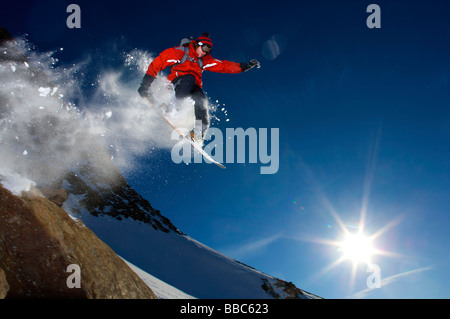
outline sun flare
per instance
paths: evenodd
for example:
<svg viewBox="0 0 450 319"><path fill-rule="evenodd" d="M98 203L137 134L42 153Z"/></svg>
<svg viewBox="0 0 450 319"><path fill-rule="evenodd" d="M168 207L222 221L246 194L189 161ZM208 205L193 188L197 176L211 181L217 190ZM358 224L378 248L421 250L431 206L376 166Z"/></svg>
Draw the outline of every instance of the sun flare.
<svg viewBox="0 0 450 319"><path fill-rule="evenodd" d="M372 255L374 254L374 250L373 243L371 238L361 233L351 234L352 233L347 233L346 237L339 245L341 249L344 259L352 260L351 261L356 264L361 263L370 263Z"/></svg>

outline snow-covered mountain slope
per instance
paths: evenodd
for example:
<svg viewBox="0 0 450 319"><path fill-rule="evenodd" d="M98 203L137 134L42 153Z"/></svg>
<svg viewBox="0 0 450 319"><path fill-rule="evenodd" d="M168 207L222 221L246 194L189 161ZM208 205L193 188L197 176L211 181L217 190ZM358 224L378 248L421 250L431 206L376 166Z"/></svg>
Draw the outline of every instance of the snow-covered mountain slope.
<svg viewBox="0 0 450 319"><path fill-rule="evenodd" d="M83 173L72 174L63 184L70 194L63 207L75 218L79 218L119 255L140 269L195 298L228 298L232 299L247 298L261 299L266 298L308 298L312 296L290 284L260 272L220 253L202 244L178 230L169 220L153 209L149 203L138 194L122 179L115 185L109 185L100 179L98 175L90 176L87 169Z"/></svg>
<svg viewBox="0 0 450 319"><path fill-rule="evenodd" d="M139 268L129 262L124 260L131 269L149 286L159 299L195 299L195 298L168 284L151 275Z"/></svg>
<svg viewBox="0 0 450 319"><path fill-rule="evenodd" d="M182 232L129 186L116 167L112 163L98 160L101 155L100 151L95 158L91 157L78 171L67 175L60 185L70 194L63 208L75 218L79 218L120 256L140 269L195 298L253 298L257 299L270 298L308 298L312 296L289 283L260 272L255 269L228 257L200 243Z"/></svg>

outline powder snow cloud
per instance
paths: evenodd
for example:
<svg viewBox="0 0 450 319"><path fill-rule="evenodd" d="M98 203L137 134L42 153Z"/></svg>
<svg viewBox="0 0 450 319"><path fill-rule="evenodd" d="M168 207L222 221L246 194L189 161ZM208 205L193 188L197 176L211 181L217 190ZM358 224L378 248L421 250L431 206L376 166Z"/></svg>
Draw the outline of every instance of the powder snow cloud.
<svg viewBox="0 0 450 319"><path fill-rule="evenodd" d="M109 152L110 157L121 170L126 171L135 167L136 156L150 155L154 148L171 148L175 142L171 140L171 129L136 91L151 59L151 53L137 49L118 55L124 61L119 68L109 68L101 69L98 62L101 57L92 55L75 64L68 66L60 65L57 58L58 51L42 53L33 48L26 40L18 40L10 46L6 45L0 48L6 59L0 60L0 169L17 172L37 183L45 185L51 183L91 158L97 153L105 150ZM172 111L169 116L176 126L188 128L194 124L192 100L175 101L172 86L165 77L158 77L152 89L158 98L157 102L171 105ZM19 58L24 55L28 59Z"/></svg>

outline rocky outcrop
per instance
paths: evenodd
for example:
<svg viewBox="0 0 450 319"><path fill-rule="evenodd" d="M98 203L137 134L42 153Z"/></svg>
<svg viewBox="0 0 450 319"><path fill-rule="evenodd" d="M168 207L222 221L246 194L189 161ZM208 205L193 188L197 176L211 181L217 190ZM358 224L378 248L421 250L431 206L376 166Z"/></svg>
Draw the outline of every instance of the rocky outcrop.
<svg viewBox="0 0 450 319"><path fill-rule="evenodd" d="M58 206L61 207L67 199L68 195L65 189L63 188L55 189L50 187L40 188L41 193L49 200Z"/></svg>
<svg viewBox="0 0 450 319"><path fill-rule="evenodd" d="M13 298L23 298L27 297L42 298L157 298L151 290L125 263L115 252L79 221L75 221L62 209L46 199L36 190L27 193L21 197L15 196L8 190L0 186L0 297Z"/></svg>
<svg viewBox="0 0 450 319"><path fill-rule="evenodd" d="M269 295L276 299L323 299L320 297L315 295L298 288L291 282L289 282L276 278L268 279L264 278L262 286L263 290Z"/></svg>
<svg viewBox="0 0 450 319"><path fill-rule="evenodd" d="M0 267L0 299L1 299L5 298L9 290L9 286L7 282L5 272Z"/></svg>
<svg viewBox="0 0 450 319"><path fill-rule="evenodd" d="M108 215L119 220L129 218L133 220L151 225L153 229L167 233L174 232L183 235L181 231L175 227L169 219L165 217L157 210L152 207L150 203L135 191L126 181L117 168L111 163L105 164L108 169L103 175L98 173L100 167L92 168L96 165L95 161L83 167L79 173L69 173L56 187L63 187L68 194L83 197L76 205L70 205L71 213L78 214L83 210L87 211L94 216Z"/></svg>

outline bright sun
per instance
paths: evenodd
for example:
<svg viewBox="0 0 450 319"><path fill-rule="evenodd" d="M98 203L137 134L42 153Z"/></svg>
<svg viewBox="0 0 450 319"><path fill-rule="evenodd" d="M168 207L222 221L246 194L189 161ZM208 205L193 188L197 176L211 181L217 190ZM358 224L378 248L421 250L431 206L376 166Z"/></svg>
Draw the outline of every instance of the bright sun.
<svg viewBox="0 0 450 319"><path fill-rule="evenodd" d="M374 253L374 249L372 243L372 239L369 237L361 233L352 234L348 233L343 241L339 245L343 254L343 258L351 260L353 263L357 264L362 262L366 263L370 263L371 258Z"/></svg>

